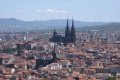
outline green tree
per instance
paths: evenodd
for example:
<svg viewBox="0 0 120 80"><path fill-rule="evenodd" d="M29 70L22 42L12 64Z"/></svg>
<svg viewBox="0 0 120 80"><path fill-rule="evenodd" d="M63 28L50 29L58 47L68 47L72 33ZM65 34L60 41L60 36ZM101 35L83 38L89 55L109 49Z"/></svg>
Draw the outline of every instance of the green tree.
<svg viewBox="0 0 120 80"><path fill-rule="evenodd" d="M116 80L115 77L109 77L105 80Z"/></svg>

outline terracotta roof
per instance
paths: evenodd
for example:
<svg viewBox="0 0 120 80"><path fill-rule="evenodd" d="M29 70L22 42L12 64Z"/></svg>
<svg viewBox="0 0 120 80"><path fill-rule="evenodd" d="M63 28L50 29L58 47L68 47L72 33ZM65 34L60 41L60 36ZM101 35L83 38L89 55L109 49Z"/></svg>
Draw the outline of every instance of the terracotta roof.
<svg viewBox="0 0 120 80"><path fill-rule="evenodd" d="M2 56L3 59L10 58L12 57L10 56Z"/></svg>
<svg viewBox="0 0 120 80"><path fill-rule="evenodd" d="M23 42L19 42L16 44L25 44Z"/></svg>
<svg viewBox="0 0 120 80"><path fill-rule="evenodd" d="M31 60L32 63L36 63L36 60Z"/></svg>
<svg viewBox="0 0 120 80"><path fill-rule="evenodd" d="M96 68L105 68L102 66L91 66L91 68L95 69Z"/></svg>
<svg viewBox="0 0 120 80"><path fill-rule="evenodd" d="M3 76L7 79L10 79L11 75L5 75Z"/></svg>
<svg viewBox="0 0 120 80"><path fill-rule="evenodd" d="M62 62L71 62L68 60L59 60Z"/></svg>

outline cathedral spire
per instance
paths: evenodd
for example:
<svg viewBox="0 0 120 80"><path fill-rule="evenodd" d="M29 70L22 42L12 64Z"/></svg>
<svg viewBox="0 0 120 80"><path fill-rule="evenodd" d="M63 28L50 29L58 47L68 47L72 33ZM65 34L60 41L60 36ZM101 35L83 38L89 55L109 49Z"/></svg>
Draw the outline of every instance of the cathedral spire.
<svg viewBox="0 0 120 80"><path fill-rule="evenodd" d="M74 21L72 17L72 21L71 34L71 42L76 42L75 31L74 25Z"/></svg>
<svg viewBox="0 0 120 80"><path fill-rule="evenodd" d="M53 55L53 62L57 61L56 60L56 46L54 42L54 44Z"/></svg>
<svg viewBox="0 0 120 80"><path fill-rule="evenodd" d="M71 40L71 33L68 22L68 17L67 19L67 23L65 31L65 40L64 45L68 45L66 44L69 43Z"/></svg>
<svg viewBox="0 0 120 80"><path fill-rule="evenodd" d="M74 27L74 21L72 17L72 27Z"/></svg>
<svg viewBox="0 0 120 80"><path fill-rule="evenodd" d="M56 38L57 34L56 30L54 28L53 37L53 42L56 42Z"/></svg>
<svg viewBox="0 0 120 80"><path fill-rule="evenodd" d="M54 44L54 50L52 51L56 52L55 43Z"/></svg>
<svg viewBox="0 0 120 80"><path fill-rule="evenodd" d="M68 18L67 19L67 27L69 27Z"/></svg>
<svg viewBox="0 0 120 80"><path fill-rule="evenodd" d="M55 29L54 30L54 34L57 33Z"/></svg>

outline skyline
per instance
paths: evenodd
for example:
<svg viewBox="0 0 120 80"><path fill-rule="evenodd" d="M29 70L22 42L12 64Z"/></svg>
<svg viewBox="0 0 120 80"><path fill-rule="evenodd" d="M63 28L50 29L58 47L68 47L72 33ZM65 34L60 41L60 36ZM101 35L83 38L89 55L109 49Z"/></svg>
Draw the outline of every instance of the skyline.
<svg viewBox="0 0 120 80"><path fill-rule="evenodd" d="M83 0L64 0L50 0L52 1L46 0L35 0L37 1L31 0L19 0L21 1L15 0L10 0L12 1L4 0L0 0L0 18L15 18L26 21L41 20L61 19L66 19L68 17L70 20L72 17L76 20L83 21L96 21L113 22L120 22L120 9L119 11L120 5L120 0L89 0L91 1Z"/></svg>

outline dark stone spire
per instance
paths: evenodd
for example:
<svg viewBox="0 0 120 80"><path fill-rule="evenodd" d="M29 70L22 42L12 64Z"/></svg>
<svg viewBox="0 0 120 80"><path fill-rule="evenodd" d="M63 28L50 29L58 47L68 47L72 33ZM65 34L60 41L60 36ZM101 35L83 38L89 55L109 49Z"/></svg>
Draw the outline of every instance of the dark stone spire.
<svg viewBox="0 0 120 80"><path fill-rule="evenodd" d="M54 28L53 37L53 42L56 42L56 38L57 34L56 30Z"/></svg>
<svg viewBox="0 0 120 80"><path fill-rule="evenodd" d="M53 55L53 62L57 61L56 60L56 47L54 42L54 44Z"/></svg>
<svg viewBox="0 0 120 80"><path fill-rule="evenodd" d="M74 21L72 17L72 27L74 27Z"/></svg>
<svg viewBox="0 0 120 80"><path fill-rule="evenodd" d="M54 42L54 50L53 50L55 54L56 50L56 47Z"/></svg>
<svg viewBox="0 0 120 80"><path fill-rule="evenodd" d="M65 33L65 43L63 44L67 45L67 42L68 44L71 40L71 34L69 26L68 20L67 18L67 23Z"/></svg>
<svg viewBox="0 0 120 80"><path fill-rule="evenodd" d="M54 28L53 36L57 36L57 33L55 29Z"/></svg>
<svg viewBox="0 0 120 80"><path fill-rule="evenodd" d="M75 29L74 24L74 20L72 18L72 22L71 33L71 42L76 42Z"/></svg>
<svg viewBox="0 0 120 80"><path fill-rule="evenodd" d="M69 27L68 18L67 19L67 27Z"/></svg>

